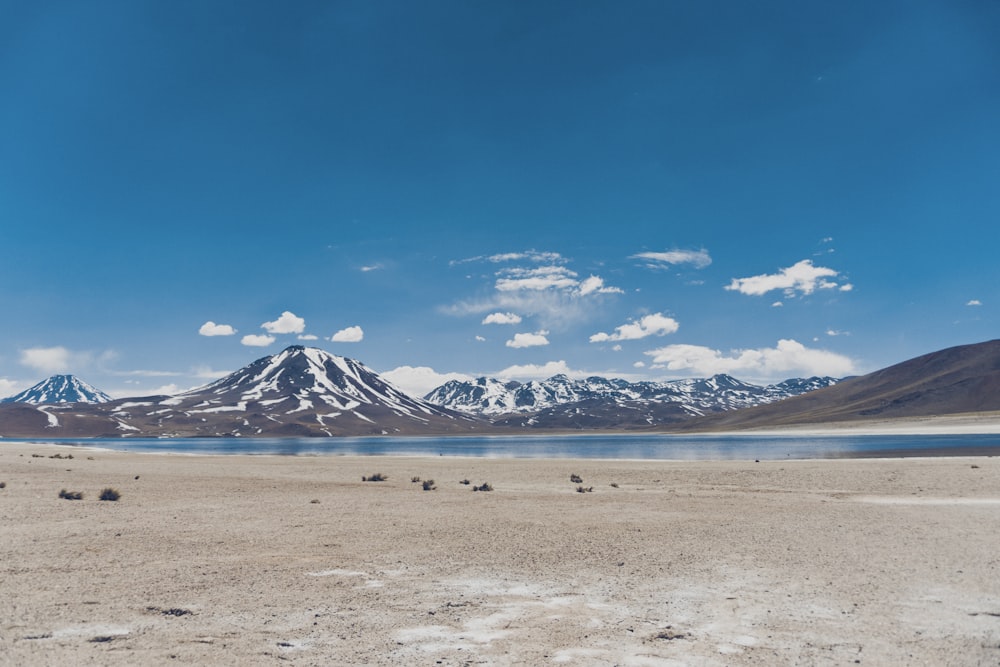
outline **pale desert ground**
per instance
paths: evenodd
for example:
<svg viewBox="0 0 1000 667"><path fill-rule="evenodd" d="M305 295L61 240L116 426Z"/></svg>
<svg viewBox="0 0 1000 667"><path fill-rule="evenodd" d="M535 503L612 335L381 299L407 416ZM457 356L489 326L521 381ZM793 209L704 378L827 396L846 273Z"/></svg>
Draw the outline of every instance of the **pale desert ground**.
<svg viewBox="0 0 1000 667"><path fill-rule="evenodd" d="M15 665L362 665L1000 665L1000 458L964 458L703 462L371 457L186 456L126 453L0 442L0 663ZM98 501L99 490L111 486L122 492L118 502ZM462 480L492 483L493 492L474 492ZM59 499L60 489L84 492L82 501ZM577 473L592 492L579 493L569 475ZM414 478L433 479L438 489L424 492ZM361 482L375 472L389 476L385 482Z"/></svg>

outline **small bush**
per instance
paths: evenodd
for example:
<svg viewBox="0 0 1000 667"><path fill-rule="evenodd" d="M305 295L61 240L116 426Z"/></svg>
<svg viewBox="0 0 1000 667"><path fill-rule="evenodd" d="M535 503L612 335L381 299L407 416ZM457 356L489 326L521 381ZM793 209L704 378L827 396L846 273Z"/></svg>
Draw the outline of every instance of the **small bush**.
<svg viewBox="0 0 1000 667"><path fill-rule="evenodd" d="M479 491L483 491L485 492L493 490L493 487L487 482L485 482L481 485L477 486L473 486L472 490L475 492Z"/></svg>
<svg viewBox="0 0 1000 667"><path fill-rule="evenodd" d="M2 489L6 487L6 483L4 482L0 482L0 489Z"/></svg>
<svg viewBox="0 0 1000 667"><path fill-rule="evenodd" d="M593 487L588 487L578 486L576 490L579 493L589 493L593 491Z"/></svg>
<svg viewBox="0 0 1000 667"><path fill-rule="evenodd" d="M82 500L83 496L82 492L70 491L63 489L59 493L59 498L70 500Z"/></svg>
<svg viewBox="0 0 1000 667"><path fill-rule="evenodd" d="M436 487L433 480L424 480L422 483L422 487L424 491L432 491L436 489Z"/></svg>
<svg viewBox="0 0 1000 667"><path fill-rule="evenodd" d="M312 504L320 504L320 500L318 499L313 499L309 502Z"/></svg>
<svg viewBox="0 0 1000 667"><path fill-rule="evenodd" d="M459 482L459 483L463 485L470 485L471 483L469 479L464 479Z"/></svg>
<svg viewBox="0 0 1000 667"><path fill-rule="evenodd" d="M421 478L419 476L415 476L411 478L411 483L419 483L421 482Z"/></svg>
<svg viewBox="0 0 1000 667"><path fill-rule="evenodd" d="M121 494L116 490L109 487L102 490L99 496L99 500L104 501L115 501L119 500Z"/></svg>
<svg viewBox="0 0 1000 667"><path fill-rule="evenodd" d="M609 485L613 488L619 488L619 487L618 483L614 482L613 482Z"/></svg>
<svg viewBox="0 0 1000 667"><path fill-rule="evenodd" d="M570 475L570 480L572 483L576 483L578 484L583 482L582 478L578 475L574 473Z"/></svg>
<svg viewBox="0 0 1000 667"><path fill-rule="evenodd" d="M387 476L381 473L376 473L367 477L363 476L361 481L370 482L380 482L385 481L389 478Z"/></svg>

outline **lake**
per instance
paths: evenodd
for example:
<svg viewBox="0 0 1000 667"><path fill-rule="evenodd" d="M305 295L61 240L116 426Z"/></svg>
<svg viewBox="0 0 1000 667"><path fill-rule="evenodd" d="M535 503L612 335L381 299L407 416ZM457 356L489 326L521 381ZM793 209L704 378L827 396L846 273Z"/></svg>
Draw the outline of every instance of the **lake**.
<svg viewBox="0 0 1000 667"><path fill-rule="evenodd" d="M103 448L125 451L191 454L322 455L388 455L531 458L652 459L667 460L767 460L886 456L969 455L1000 455L1000 434L922 435L841 435L819 436L785 435L683 435L661 434L581 434L577 435L513 436L382 437L277 439L271 438L154 439L150 438L15 440Z"/></svg>

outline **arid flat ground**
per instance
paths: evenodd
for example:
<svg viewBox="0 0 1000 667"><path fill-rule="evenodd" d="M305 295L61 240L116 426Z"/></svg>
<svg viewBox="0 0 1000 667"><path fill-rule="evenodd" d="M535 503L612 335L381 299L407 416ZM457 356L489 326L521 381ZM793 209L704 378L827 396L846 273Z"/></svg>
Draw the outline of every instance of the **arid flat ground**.
<svg viewBox="0 0 1000 667"><path fill-rule="evenodd" d="M0 458L0 663L15 665L260 664L373 665L1000 665L1000 458L949 458L752 462L696 462L364 457L195 456L136 454L3 442ZM117 503L96 499L105 486L121 491ZM58 498L60 489L84 492L82 501ZM412 478L433 479L437 490L425 491ZM389 476L386 482L361 482L376 472ZM491 492L472 492L483 481L493 484Z"/></svg>

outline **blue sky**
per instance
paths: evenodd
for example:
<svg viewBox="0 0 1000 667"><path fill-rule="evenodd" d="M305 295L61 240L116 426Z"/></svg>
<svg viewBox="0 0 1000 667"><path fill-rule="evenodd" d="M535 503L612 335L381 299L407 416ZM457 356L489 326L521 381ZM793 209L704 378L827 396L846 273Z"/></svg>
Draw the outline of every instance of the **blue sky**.
<svg viewBox="0 0 1000 667"><path fill-rule="evenodd" d="M0 313L0 394L9 395L56 372L71 372L116 396L183 391L292 344L314 345L363 362L417 393L453 376L495 375L524 380L560 372L660 379L727 373L752 381L868 372L940 348L996 338L1000 319L1000 4L984 1L706 2L236 2L0 2Z"/></svg>

